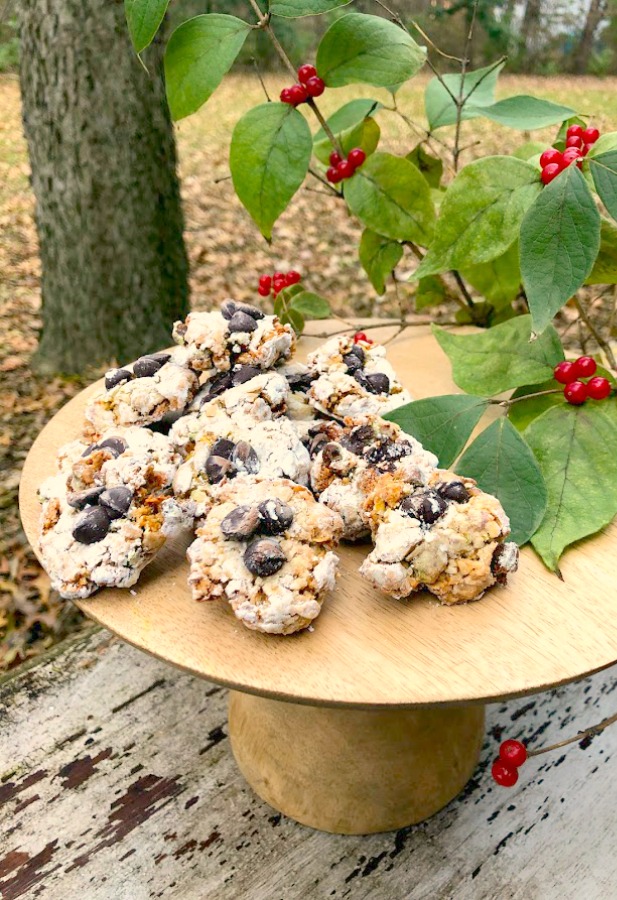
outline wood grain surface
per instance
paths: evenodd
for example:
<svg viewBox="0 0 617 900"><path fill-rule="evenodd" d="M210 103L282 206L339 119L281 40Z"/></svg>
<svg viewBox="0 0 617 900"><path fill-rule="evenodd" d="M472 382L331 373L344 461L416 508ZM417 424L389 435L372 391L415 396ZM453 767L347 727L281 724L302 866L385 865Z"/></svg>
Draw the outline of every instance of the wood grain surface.
<svg viewBox="0 0 617 900"><path fill-rule="evenodd" d="M608 729L583 751L576 745L528 761L513 789L501 789L491 781L489 767L504 737L525 739L533 749L566 738L614 713L617 703L615 669L541 695L489 707L480 764L463 794L425 823L378 835L351 837L315 832L278 814L251 791L233 760L227 724L227 692L138 652L104 632L77 641L0 684L0 896L5 900L360 900L612 900L617 882L617 783L614 778L617 726Z"/></svg>
<svg viewBox="0 0 617 900"><path fill-rule="evenodd" d="M404 707L442 703L465 703L524 694L566 682L612 664L617 658L617 601L614 571L617 532L613 524L604 533L568 551L562 561L563 582L548 571L530 549L523 549L519 571L505 588L492 589L480 602L449 608L440 606L426 594L401 602L382 596L359 577L357 570L368 546L341 547L341 576L313 630L290 637L265 636L243 628L224 602L197 604L191 599L186 582L185 542L170 543L144 574L132 592L109 589L79 604L86 614L132 644L179 667L235 689L301 703L369 707ZM53 470L56 448L79 434L85 402L101 385L93 385L67 404L42 431L27 458L21 483L20 502L25 531L34 544L38 514L36 487ZM401 379L416 398L455 392L447 359L426 327L409 329L388 346L388 354ZM301 339L301 354L316 346L316 340ZM383 329L382 340L392 334L392 329Z"/></svg>

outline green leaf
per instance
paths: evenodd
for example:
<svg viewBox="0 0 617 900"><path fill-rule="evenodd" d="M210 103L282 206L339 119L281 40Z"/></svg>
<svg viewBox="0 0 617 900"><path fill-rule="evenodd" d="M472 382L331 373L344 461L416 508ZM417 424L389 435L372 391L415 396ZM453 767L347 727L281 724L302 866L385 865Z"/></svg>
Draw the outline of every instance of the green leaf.
<svg viewBox="0 0 617 900"><path fill-rule="evenodd" d="M485 331L469 335L456 335L432 325L433 332L438 342L452 363L454 381L462 389L470 393L491 395L551 377L555 365L565 357L557 331L550 325L535 341L530 341L531 317L525 314Z"/></svg>
<svg viewBox="0 0 617 900"><path fill-rule="evenodd" d="M324 319L330 317L332 313L331 307L328 301L320 295L304 290L292 297L290 304L289 309L302 314L303 317L314 319Z"/></svg>
<svg viewBox="0 0 617 900"><path fill-rule="evenodd" d="M274 222L287 207L291 199L302 183L308 170L312 148L311 132L305 118L295 109L288 104L272 102L255 107L245 114L237 123L233 131L230 149L230 166L235 192L266 238L270 239Z"/></svg>
<svg viewBox="0 0 617 900"><path fill-rule="evenodd" d="M555 405L563 405L564 399L562 389L558 393L536 397L515 403L510 406L507 414L509 419L518 431L524 431L533 420ZM559 389L560 385L552 378L540 383L523 386L514 391L511 399L523 397L529 394L536 393L543 391Z"/></svg>
<svg viewBox="0 0 617 900"><path fill-rule="evenodd" d="M515 150L514 150L512 155L517 158L525 161L529 161L541 154L548 148L548 144L535 141L525 143Z"/></svg>
<svg viewBox="0 0 617 900"><path fill-rule="evenodd" d="M284 324L290 324L298 336L304 331L305 323L303 315L297 310L289 308L280 315L280 321Z"/></svg>
<svg viewBox="0 0 617 900"><path fill-rule="evenodd" d="M597 141L593 144L589 150L587 157L591 159L603 154L606 152L617 149L617 132L607 132L609 133L602 134Z"/></svg>
<svg viewBox="0 0 617 900"><path fill-rule="evenodd" d="M448 188L440 208L440 214L434 240L416 272L415 277L468 267L475 264L487 262L504 254L517 238L523 217L541 188L538 170L528 163L511 157L496 156L483 158L471 163L462 170Z"/></svg>
<svg viewBox="0 0 617 900"><path fill-rule="evenodd" d="M587 128L587 123L578 116L574 115L562 122L555 139L550 145L556 147L557 142L561 142L564 149L567 136L567 131L570 126L576 124L580 125L584 128Z"/></svg>
<svg viewBox="0 0 617 900"><path fill-rule="evenodd" d="M515 242L504 254L488 262L461 269L461 275L497 309L510 304L518 295L521 283L518 242Z"/></svg>
<svg viewBox="0 0 617 900"><path fill-rule="evenodd" d="M435 216L427 182L415 166L405 159L388 153L376 152L344 183L344 195L350 209L365 226L391 239L400 241L409 240L426 246L431 239L433 233Z"/></svg>
<svg viewBox="0 0 617 900"><path fill-rule="evenodd" d="M351 149L360 148L364 150L367 156L371 155L377 148L381 132L379 125L372 117L366 117L354 126L338 134L338 140L346 157ZM314 142L313 151L316 157L325 165L329 165L329 156L333 149L330 139L326 138L318 142Z"/></svg>
<svg viewBox="0 0 617 900"><path fill-rule="evenodd" d="M373 114L381 108L382 104L378 101L368 98L359 98L346 103L341 107L326 120L331 130L335 135L339 134L356 125L368 116ZM320 127L314 136L314 142L317 143L327 138L324 128Z"/></svg>
<svg viewBox="0 0 617 900"><path fill-rule="evenodd" d="M376 292L381 295L385 293L385 279L389 277L403 256L403 249L400 243L391 240L367 228L363 231L359 247L359 256L360 262L367 274Z"/></svg>
<svg viewBox="0 0 617 900"><path fill-rule="evenodd" d="M548 509L540 527L532 539L533 546L550 569L557 570L559 558L566 547L608 525L617 513L617 405L613 402L594 403L588 402L578 407L563 403L550 409L531 423L524 435L538 462L546 483L548 494Z"/></svg>
<svg viewBox="0 0 617 900"><path fill-rule="evenodd" d="M237 17L221 14L209 14L195 17L181 24L172 34L167 45L164 62L167 96L172 118L176 121L193 113L209 99L233 64L251 30L251 26Z"/></svg>
<svg viewBox="0 0 617 900"><path fill-rule="evenodd" d="M461 86L461 74L445 74L439 80L436 76L430 80L425 91L425 109L428 122L431 131L437 128L454 124L457 117L456 105L445 87L443 81L453 96L458 98ZM505 64L504 62L494 68L490 66L467 73L464 78L463 87L463 96L470 96L470 100L474 105L474 110L470 109L467 105L463 106L461 113L461 121L476 118L480 113L475 109L493 103L496 84L500 72Z"/></svg>
<svg viewBox="0 0 617 900"><path fill-rule="evenodd" d="M591 273L585 281L586 285L601 284L617 284L617 227L609 220L602 218L601 225L600 248Z"/></svg>
<svg viewBox="0 0 617 900"><path fill-rule="evenodd" d="M165 15L169 0L125 0L125 13L132 42L137 53L141 52L151 43Z"/></svg>
<svg viewBox="0 0 617 900"><path fill-rule="evenodd" d="M524 439L505 417L501 417L485 429L469 447L458 462L456 468L457 473L474 478L481 489L498 498L510 520L512 540L521 545L526 543L539 527L547 507L547 494L544 478L533 453Z"/></svg>
<svg viewBox="0 0 617 900"><path fill-rule="evenodd" d="M292 18L323 14L335 9L348 5L353 0L270 0L269 9L272 15Z"/></svg>
<svg viewBox="0 0 617 900"><path fill-rule="evenodd" d="M573 114L573 110L569 107L526 95L519 95L504 99L490 105L478 106L475 102L472 104L477 114L506 127L523 130L531 130L545 127L559 122Z"/></svg>
<svg viewBox="0 0 617 900"><path fill-rule="evenodd" d="M459 455L471 434L487 407L487 401L479 397L463 394L438 396L414 401L384 415L385 419L395 422L407 433L419 440L426 449L436 454L442 467L448 468Z"/></svg>
<svg viewBox="0 0 617 900"><path fill-rule="evenodd" d="M423 144L418 144L406 157L410 162L416 166L425 178L431 188L439 189L443 171L443 163L441 159L432 155L425 150Z"/></svg>
<svg viewBox="0 0 617 900"><path fill-rule="evenodd" d="M522 278L533 320L533 328L536 333L542 332L554 316L584 282L591 272L600 246L600 216L590 191L577 166L569 166L544 188L526 214L520 229L520 258Z"/></svg>
<svg viewBox="0 0 617 900"><path fill-rule="evenodd" d="M590 158L588 162L595 186L599 196L610 215L617 220L617 150L612 150Z"/></svg>
<svg viewBox="0 0 617 900"><path fill-rule="evenodd" d="M449 299L444 282L436 276L427 276L418 280L415 297L415 308L416 312L431 306L439 305L445 302Z"/></svg>
<svg viewBox="0 0 617 900"><path fill-rule="evenodd" d="M398 86L416 74L424 64L426 57L426 49L418 45L408 33L385 18L355 13L350 13L336 20L322 38L317 51L317 69L327 86L338 87L358 82L389 88Z"/></svg>

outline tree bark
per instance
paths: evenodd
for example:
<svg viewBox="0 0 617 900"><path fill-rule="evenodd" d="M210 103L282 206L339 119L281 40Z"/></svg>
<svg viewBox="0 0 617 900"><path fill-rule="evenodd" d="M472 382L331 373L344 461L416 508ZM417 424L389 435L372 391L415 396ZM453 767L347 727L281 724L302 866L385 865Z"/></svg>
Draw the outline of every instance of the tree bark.
<svg viewBox="0 0 617 900"><path fill-rule="evenodd" d="M21 0L21 82L24 125L29 148L42 267L42 334L35 363L42 369L71 373L113 361L122 363L170 343L170 325L188 311L187 259L183 239L183 219L177 179L174 137L164 93L161 42L157 43L144 55L149 73L142 67L130 44L122 0Z"/></svg>
<svg viewBox="0 0 617 900"><path fill-rule="evenodd" d="M572 72L575 74L584 74L587 70L589 59L592 53L595 36L599 25L607 10L606 0L591 0L581 37L573 56L572 65Z"/></svg>
<svg viewBox="0 0 617 900"><path fill-rule="evenodd" d="M526 55L528 64L533 72L533 70L539 48L538 45L540 33L540 28L542 7L541 6L542 0L527 0L525 7L521 29L520 40L522 52Z"/></svg>

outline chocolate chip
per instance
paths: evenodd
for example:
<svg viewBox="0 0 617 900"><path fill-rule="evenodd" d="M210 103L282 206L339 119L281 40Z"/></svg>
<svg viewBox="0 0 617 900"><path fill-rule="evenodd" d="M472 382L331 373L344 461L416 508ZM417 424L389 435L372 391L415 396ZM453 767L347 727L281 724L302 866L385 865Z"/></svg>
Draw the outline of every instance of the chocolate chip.
<svg viewBox="0 0 617 900"><path fill-rule="evenodd" d="M211 454L206 461L205 471L210 483L215 484L220 482L226 477L233 477L235 471L233 463L229 460L215 454Z"/></svg>
<svg viewBox="0 0 617 900"><path fill-rule="evenodd" d="M343 356L343 361L347 368L348 373L353 373L358 370L362 368L364 362L356 355L351 353Z"/></svg>
<svg viewBox="0 0 617 900"><path fill-rule="evenodd" d="M133 365L133 372L135 377L139 378L146 377L150 377L157 373L163 364L163 361L153 356L145 356L138 359Z"/></svg>
<svg viewBox="0 0 617 900"><path fill-rule="evenodd" d="M96 444L90 444L83 452L81 455L82 457L83 458L89 455L97 446Z"/></svg>
<svg viewBox="0 0 617 900"><path fill-rule="evenodd" d="M375 442L375 435L373 430L370 425L363 425L353 428L351 432L342 436L340 443L348 450L356 455L361 456L368 447Z"/></svg>
<svg viewBox="0 0 617 900"><path fill-rule="evenodd" d="M352 373L354 378L359 385L366 390L370 391L369 383L363 369L359 369Z"/></svg>
<svg viewBox="0 0 617 900"><path fill-rule="evenodd" d="M300 373L298 374L293 374L287 375L287 381L292 392L301 393L306 393L310 388L314 380L318 377L316 373Z"/></svg>
<svg viewBox="0 0 617 900"><path fill-rule="evenodd" d="M260 503L258 509L261 520L261 531L266 534L271 535L275 535L283 532L287 530L293 521L293 510L289 505L277 498L272 498Z"/></svg>
<svg viewBox="0 0 617 900"><path fill-rule="evenodd" d="M261 374L261 370L257 367L248 365L239 365L234 368L231 377L231 381L234 386L242 384Z"/></svg>
<svg viewBox="0 0 617 900"><path fill-rule="evenodd" d="M183 413L182 411L176 411L165 414L158 422L151 423L144 427L153 432L165 435L168 435L171 428L178 419L182 417Z"/></svg>
<svg viewBox="0 0 617 900"><path fill-rule="evenodd" d="M413 495L404 499L400 506L400 510L404 513L426 524L432 524L438 520L446 511L448 507L447 503L435 490L428 489L421 493Z"/></svg>
<svg viewBox="0 0 617 900"><path fill-rule="evenodd" d="M237 332L242 333L252 332L258 328L254 318L246 313L238 311L234 313L229 322L229 331L233 333Z"/></svg>
<svg viewBox="0 0 617 900"><path fill-rule="evenodd" d="M70 506L78 510L82 510L88 506L92 506L97 504L100 496L106 488L99 486L68 494L67 501Z"/></svg>
<svg viewBox="0 0 617 900"><path fill-rule="evenodd" d="M308 445L309 454L312 458L318 454L324 445L328 443L328 438L326 434L322 433L317 433L314 437L310 438Z"/></svg>
<svg viewBox="0 0 617 900"><path fill-rule="evenodd" d="M354 344L349 352L351 354L356 356L360 360L363 365L365 361L365 353L363 348L358 344Z"/></svg>
<svg viewBox="0 0 617 900"><path fill-rule="evenodd" d="M518 564L519 554L519 550L517 546L514 542L499 543L493 554L491 564L491 571L494 575L498 583L504 584L509 573L516 571Z"/></svg>
<svg viewBox="0 0 617 900"><path fill-rule="evenodd" d="M390 380L384 373L374 373L372 374L366 375L366 380L368 384L367 388L371 393L380 394L387 394L390 389Z"/></svg>
<svg viewBox="0 0 617 900"><path fill-rule="evenodd" d="M245 441L239 441L235 447L231 459L237 470L241 473L255 474L259 471L260 467L259 459L254 449Z"/></svg>
<svg viewBox="0 0 617 900"><path fill-rule="evenodd" d="M120 456L127 448L126 442L122 439L118 437L112 437L104 440L95 446L93 449L101 449L105 448L112 452L115 457Z"/></svg>
<svg viewBox="0 0 617 900"><path fill-rule="evenodd" d="M222 303L221 308L221 313L223 317L227 320L231 319L236 310L236 303L232 300L227 300Z"/></svg>
<svg viewBox="0 0 617 900"><path fill-rule="evenodd" d="M277 541L272 538L258 538L250 543L244 552L243 557L245 564L251 573L257 576L266 577L274 574L285 564L286 558L280 545Z"/></svg>
<svg viewBox="0 0 617 900"><path fill-rule="evenodd" d="M99 499L99 504L104 508L111 519L116 519L126 515L130 507L133 497L133 491L129 488L125 486L118 486L107 489L103 492Z"/></svg>
<svg viewBox="0 0 617 900"><path fill-rule="evenodd" d="M411 454L413 450L412 446L406 441L394 441L388 437L380 440L376 445L372 447L365 453L365 457L368 462L373 465L379 465L385 463L389 464Z"/></svg>
<svg viewBox="0 0 617 900"><path fill-rule="evenodd" d="M221 530L225 537L232 540L247 540L256 532L260 525L260 516L256 506L239 506L226 515L221 522Z"/></svg>
<svg viewBox="0 0 617 900"><path fill-rule="evenodd" d="M150 354L150 358L161 362L161 366L165 364L172 358L170 353L161 353Z"/></svg>
<svg viewBox="0 0 617 900"><path fill-rule="evenodd" d="M225 459L231 459L235 447L235 443L225 438L218 438L212 446L210 454L222 457Z"/></svg>
<svg viewBox="0 0 617 900"><path fill-rule="evenodd" d="M204 386L204 394L201 398L201 405L217 396L219 396L234 385L233 384L231 373L223 373L215 376L208 381Z"/></svg>
<svg viewBox="0 0 617 900"><path fill-rule="evenodd" d="M258 308L252 305L246 303L240 302L235 302L235 311L244 313L250 316L255 320L259 320L264 318L264 312Z"/></svg>
<svg viewBox="0 0 617 900"><path fill-rule="evenodd" d="M133 378L133 374L128 369L118 368L107 372L105 376L105 389L110 390L116 386L129 381Z"/></svg>
<svg viewBox="0 0 617 900"><path fill-rule="evenodd" d="M85 544L89 544L97 542L103 539L108 532L110 524L110 519L105 509L99 506L91 506L81 513L75 526L73 529L72 534L76 541Z"/></svg>
<svg viewBox="0 0 617 900"><path fill-rule="evenodd" d="M453 481L451 482L442 484L437 488L438 492L444 499L460 503L464 503L468 501L471 495L465 485L460 481Z"/></svg>
<svg viewBox="0 0 617 900"><path fill-rule="evenodd" d="M329 442L323 447L322 454L323 464L329 467L334 463L340 460L342 456L342 451L340 445L335 442Z"/></svg>

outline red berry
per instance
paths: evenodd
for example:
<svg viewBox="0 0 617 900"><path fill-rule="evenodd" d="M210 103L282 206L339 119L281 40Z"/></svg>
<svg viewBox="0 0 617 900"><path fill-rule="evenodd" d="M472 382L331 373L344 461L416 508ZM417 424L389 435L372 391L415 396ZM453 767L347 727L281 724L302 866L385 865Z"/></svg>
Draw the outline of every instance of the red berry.
<svg viewBox="0 0 617 900"><path fill-rule="evenodd" d="M566 167L570 165L574 162L580 159L582 152L579 148L569 147L564 152L562 156L563 162L563 166Z"/></svg>
<svg viewBox="0 0 617 900"><path fill-rule="evenodd" d="M272 282L272 276L265 274L259 278L259 285L270 289Z"/></svg>
<svg viewBox="0 0 617 900"><path fill-rule="evenodd" d="M491 771L493 779L500 785L506 787L511 787L515 785L518 779L518 772L515 767L498 758L493 763Z"/></svg>
<svg viewBox="0 0 617 900"><path fill-rule="evenodd" d="M589 397L596 400L602 400L607 398L611 392L611 384L605 377L595 377L590 379L587 385L587 392Z"/></svg>
<svg viewBox="0 0 617 900"><path fill-rule="evenodd" d="M581 151L583 156L586 156L591 148L592 145L587 143L583 145L582 151Z"/></svg>
<svg viewBox="0 0 617 900"><path fill-rule="evenodd" d="M290 102L295 106L299 105L307 100L308 96L306 89L303 85L297 84L292 86L289 90L291 99Z"/></svg>
<svg viewBox="0 0 617 900"><path fill-rule="evenodd" d="M582 132L581 136L584 142L589 144L593 144L599 139L600 133L598 129L593 127L589 127Z"/></svg>
<svg viewBox="0 0 617 900"><path fill-rule="evenodd" d="M307 92L310 97L317 97L323 95L325 88L325 83L320 77L315 76L308 79L305 86Z"/></svg>
<svg viewBox="0 0 617 900"><path fill-rule="evenodd" d="M270 294L271 290L270 288L263 285L259 285L258 290L259 295L263 297L268 297Z"/></svg>
<svg viewBox="0 0 617 900"><path fill-rule="evenodd" d="M294 270L290 270L285 277L285 282L286 286L290 286L297 283L301 282L301 274Z"/></svg>
<svg viewBox="0 0 617 900"><path fill-rule="evenodd" d="M545 168L549 164L561 164L562 160L562 153L558 150L551 147L542 153L540 160L540 164L541 168Z"/></svg>
<svg viewBox="0 0 617 900"><path fill-rule="evenodd" d="M576 378L587 377L593 376L595 374L597 367L595 360L593 358L586 356L580 356L574 363L574 374Z"/></svg>
<svg viewBox="0 0 617 900"><path fill-rule="evenodd" d="M581 137L572 135L572 136L567 137L566 142L566 148L574 147L582 150L584 142Z"/></svg>
<svg viewBox="0 0 617 900"><path fill-rule="evenodd" d="M275 271L273 276L274 280L278 280L286 278L285 277L285 273L281 271Z"/></svg>
<svg viewBox="0 0 617 900"><path fill-rule="evenodd" d="M500 747L499 754L501 761L515 767L519 767L527 760L527 752L524 744L517 740L510 739L503 742Z"/></svg>
<svg viewBox="0 0 617 900"><path fill-rule="evenodd" d="M583 127L579 124L574 124L569 126L566 133L568 138L573 136L580 137L583 135Z"/></svg>
<svg viewBox="0 0 617 900"><path fill-rule="evenodd" d="M576 380L575 367L573 362L563 361L554 367L554 378L560 383L566 385Z"/></svg>
<svg viewBox="0 0 617 900"><path fill-rule="evenodd" d="M327 169L326 173L326 177L328 181L334 184L339 183L342 179L342 175L339 174L338 170L338 166L334 167L334 166Z"/></svg>
<svg viewBox="0 0 617 900"><path fill-rule="evenodd" d="M291 90L290 88L284 88L280 93L280 101L284 103L292 104L293 102Z"/></svg>
<svg viewBox="0 0 617 900"><path fill-rule="evenodd" d="M353 343L363 342L372 345L373 341L367 337L366 333L362 332L356 332L353 337Z"/></svg>
<svg viewBox="0 0 617 900"><path fill-rule="evenodd" d="M333 151L329 157L329 161L332 167L336 167L342 160L342 158L337 151Z"/></svg>
<svg viewBox="0 0 617 900"><path fill-rule="evenodd" d="M541 179L544 185L549 184L553 179L559 175L562 170L561 166L557 163L550 163L544 167L541 173Z"/></svg>
<svg viewBox="0 0 617 900"><path fill-rule="evenodd" d="M336 170L339 175L341 179L346 179L352 176L355 170L353 165L348 159L344 159L337 165Z"/></svg>
<svg viewBox="0 0 617 900"><path fill-rule="evenodd" d="M315 67L309 64L305 64L300 67L297 71L298 77L300 83L306 85L309 80L317 75L317 71Z"/></svg>
<svg viewBox="0 0 617 900"><path fill-rule="evenodd" d="M583 382L577 381L573 381L565 386L564 391L564 396L567 402L573 405L580 405L585 402L587 395L587 386Z"/></svg>
<svg viewBox="0 0 617 900"><path fill-rule="evenodd" d="M354 148L349 151L347 159L352 164L355 169L362 165L366 159L366 154L364 150L360 148Z"/></svg>

